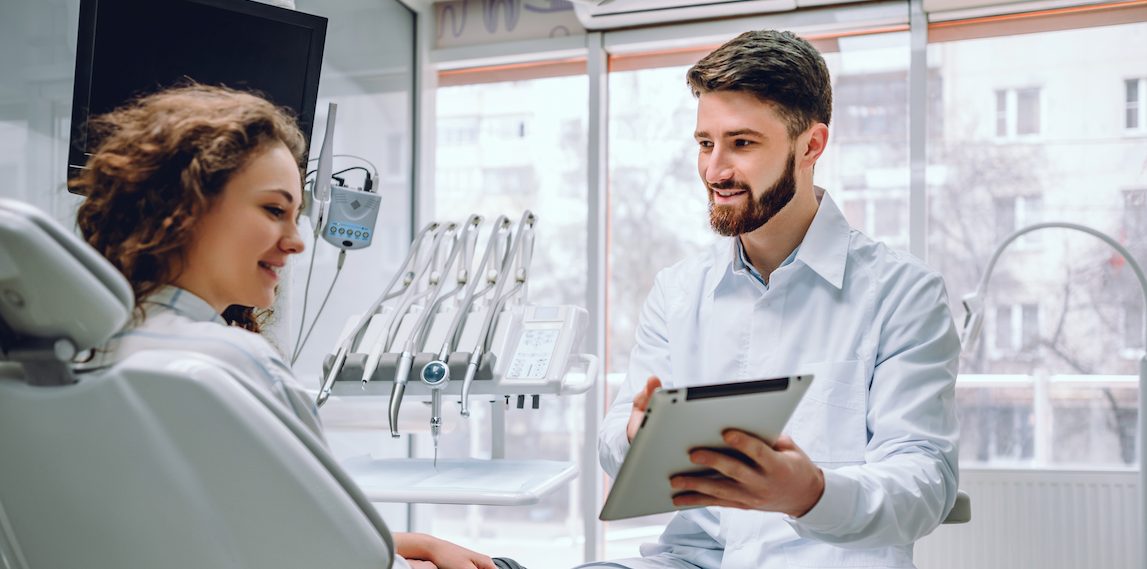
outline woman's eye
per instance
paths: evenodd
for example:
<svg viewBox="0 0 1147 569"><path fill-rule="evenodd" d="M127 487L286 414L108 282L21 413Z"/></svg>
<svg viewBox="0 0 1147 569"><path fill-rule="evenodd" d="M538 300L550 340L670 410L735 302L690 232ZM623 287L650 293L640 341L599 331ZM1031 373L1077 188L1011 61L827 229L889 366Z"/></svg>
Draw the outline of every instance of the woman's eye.
<svg viewBox="0 0 1147 569"><path fill-rule="evenodd" d="M282 217L286 213L284 209L277 206L265 206L265 210L273 216L273 217L278 218Z"/></svg>

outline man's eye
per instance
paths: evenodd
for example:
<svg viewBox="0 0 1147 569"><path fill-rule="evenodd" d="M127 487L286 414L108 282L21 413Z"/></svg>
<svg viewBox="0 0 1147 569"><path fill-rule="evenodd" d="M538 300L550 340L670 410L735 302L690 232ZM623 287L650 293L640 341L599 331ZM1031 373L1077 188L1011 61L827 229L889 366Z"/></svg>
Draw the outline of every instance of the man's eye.
<svg viewBox="0 0 1147 569"><path fill-rule="evenodd" d="M699 146L702 148L712 148L713 144L711 141L703 140L702 141L698 141Z"/></svg>
<svg viewBox="0 0 1147 569"><path fill-rule="evenodd" d="M735 140L735 146L739 147L743 147L751 145L753 142L749 140L740 139L736 139L738 140Z"/></svg>

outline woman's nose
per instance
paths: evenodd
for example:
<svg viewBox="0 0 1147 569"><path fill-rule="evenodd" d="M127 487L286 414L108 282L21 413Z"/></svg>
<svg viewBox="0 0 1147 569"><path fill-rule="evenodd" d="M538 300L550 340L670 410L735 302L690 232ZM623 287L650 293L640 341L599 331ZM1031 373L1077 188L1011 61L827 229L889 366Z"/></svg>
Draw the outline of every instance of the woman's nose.
<svg viewBox="0 0 1147 569"><path fill-rule="evenodd" d="M305 249L305 244L298 229L298 224L290 223L286 233L280 241L280 245L281 249L289 254L295 254L302 253Z"/></svg>

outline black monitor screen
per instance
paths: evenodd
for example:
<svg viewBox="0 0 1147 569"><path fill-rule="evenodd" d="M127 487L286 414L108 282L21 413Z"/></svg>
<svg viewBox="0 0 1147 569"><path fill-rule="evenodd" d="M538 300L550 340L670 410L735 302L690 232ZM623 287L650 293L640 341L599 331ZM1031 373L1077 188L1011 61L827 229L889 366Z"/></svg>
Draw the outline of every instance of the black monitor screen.
<svg viewBox="0 0 1147 569"><path fill-rule="evenodd" d="M111 111L132 98L189 80L259 92L279 105L294 109L308 143L314 116L327 22L325 18L247 0L82 0L81 9L69 158L69 175L85 163L91 148L84 128L89 117Z"/></svg>

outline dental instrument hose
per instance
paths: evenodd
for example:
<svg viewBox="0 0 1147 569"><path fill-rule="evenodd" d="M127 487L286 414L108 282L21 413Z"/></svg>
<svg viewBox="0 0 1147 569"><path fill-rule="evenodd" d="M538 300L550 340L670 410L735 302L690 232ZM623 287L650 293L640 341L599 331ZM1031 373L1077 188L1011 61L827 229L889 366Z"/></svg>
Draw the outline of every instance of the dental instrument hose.
<svg viewBox="0 0 1147 569"><path fill-rule="evenodd" d="M308 298L310 281L316 248L312 247L312 253L304 291L303 310L300 322L299 336L302 336L301 343L297 336L296 345L289 363L293 366L300 355L331 295L339 277L346 258L346 249L341 249L338 257L335 274L321 303L305 335L303 335ZM314 241L317 243L317 236Z"/></svg>

